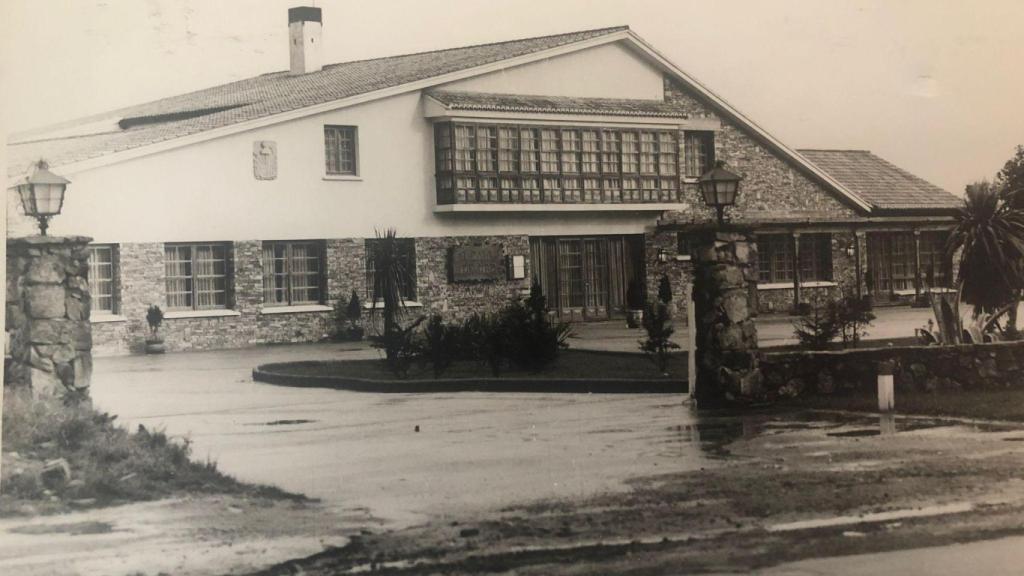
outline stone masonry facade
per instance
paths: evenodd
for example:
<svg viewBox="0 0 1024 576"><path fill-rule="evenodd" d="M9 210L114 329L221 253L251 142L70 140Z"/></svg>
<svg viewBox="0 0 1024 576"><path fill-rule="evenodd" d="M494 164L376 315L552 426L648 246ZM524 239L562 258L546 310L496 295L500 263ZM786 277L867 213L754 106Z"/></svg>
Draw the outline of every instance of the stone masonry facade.
<svg viewBox="0 0 1024 576"><path fill-rule="evenodd" d="M365 238L325 240L323 255L325 299L321 306L264 307L262 240L232 242L228 251L228 304L226 309L192 313L167 310L164 252L163 243L138 243L117 245L114 269L117 308L114 316L97 316L92 323L97 354L106 355L143 352L148 331L145 316L149 306L154 303L165 310L165 319L160 330L169 351L238 348L257 344L313 342L330 338L336 327L334 306L340 300L347 301L354 289L364 304L364 325L372 332L365 273ZM447 318L461 319L474 312L492 311L529 290L529 267L526 279L512 280L505 278L485 282L457 283L450 280L448 261L452 247L467 245L500 245L502 256L521 255L529 259L528 236L471 236L473 237L415 238L417 270L416 303L407 308L411 315L438 313Z"/></svg>

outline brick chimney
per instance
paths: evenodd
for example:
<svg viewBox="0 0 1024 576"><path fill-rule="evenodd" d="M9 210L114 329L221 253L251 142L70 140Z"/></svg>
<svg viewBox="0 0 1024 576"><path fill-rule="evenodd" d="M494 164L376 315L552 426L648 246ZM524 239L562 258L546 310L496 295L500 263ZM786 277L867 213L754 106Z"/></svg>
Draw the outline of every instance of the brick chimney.
<svg viewBox="0 0 1024 576"><path fill-rule="evenodd" d="M296 75L319 71L322 69L322 17L321 8L315 7L296 7L288 9L289 28L290 74Z"/></svg>

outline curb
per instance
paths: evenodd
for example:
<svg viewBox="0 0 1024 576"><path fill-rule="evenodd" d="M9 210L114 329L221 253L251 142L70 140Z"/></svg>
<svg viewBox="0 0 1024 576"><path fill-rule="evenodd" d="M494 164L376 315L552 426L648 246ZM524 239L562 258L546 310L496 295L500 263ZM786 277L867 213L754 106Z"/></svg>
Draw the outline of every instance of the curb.
<svg viewBox="0 0 1024 576"><path fill-rule="evenodd" d="M323 388L374 393L435 393L466 392L528 392L594 394L685 394L688 389L686 380L666 379L593 379L559 378L544 379L534 378L472 378L421 380L395 379L369 379L338 376L298 375L286 373L286 368L296 363L273 363L256 366L252 373L252 380L277 385L294 387Z"/></svg>

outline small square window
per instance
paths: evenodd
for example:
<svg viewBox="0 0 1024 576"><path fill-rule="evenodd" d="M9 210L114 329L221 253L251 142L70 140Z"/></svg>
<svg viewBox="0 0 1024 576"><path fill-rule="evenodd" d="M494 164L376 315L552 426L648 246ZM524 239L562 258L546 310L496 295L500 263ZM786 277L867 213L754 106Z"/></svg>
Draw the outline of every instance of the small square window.
<svg viewBox="0 0 1024 576"><path fill-rule="evenodd" d="M358 175L358 137L357 126L324 126L325 144L326 174L331 175Z"/></svg>

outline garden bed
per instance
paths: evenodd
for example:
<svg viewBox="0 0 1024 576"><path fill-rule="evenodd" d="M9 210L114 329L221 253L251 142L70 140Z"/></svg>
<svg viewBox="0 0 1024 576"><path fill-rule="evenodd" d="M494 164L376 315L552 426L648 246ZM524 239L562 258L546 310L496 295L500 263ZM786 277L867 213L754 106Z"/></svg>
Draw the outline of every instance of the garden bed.
<svg viewBox="0 0 1024 576"><path fill-rule="evenodd" d="M405 378L393 374L381 360L313 361L267 364L253 370L253 380L287 386L334 388L354 391L404 393L474 391L509 392L633 393L687 393L685 352L673 354L669 362L668 376L661 374L647 357L639 354L570 350L562 352L550 367L537 372L514 369L505 370L496 378L487 366L479 362L458 361L437 378L429 366L414 365Z"/></svg>

